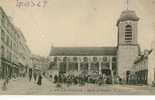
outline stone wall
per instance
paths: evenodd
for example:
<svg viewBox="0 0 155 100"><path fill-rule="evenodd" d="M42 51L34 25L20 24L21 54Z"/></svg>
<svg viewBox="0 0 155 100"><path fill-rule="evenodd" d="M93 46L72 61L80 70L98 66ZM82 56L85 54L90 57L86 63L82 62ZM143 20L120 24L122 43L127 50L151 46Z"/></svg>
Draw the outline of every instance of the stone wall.
<svg viewBox="0 0 155 100"><path fill-rule="evenodd" d="M129 71L132 67L134 63L134 61L135 61L137 57L139 52L138 47L139 46L132 46L128 45L130 46L119 46L118 50L117 59L118 73L119 76L124 80L126 80L126 71Z"/></svg>

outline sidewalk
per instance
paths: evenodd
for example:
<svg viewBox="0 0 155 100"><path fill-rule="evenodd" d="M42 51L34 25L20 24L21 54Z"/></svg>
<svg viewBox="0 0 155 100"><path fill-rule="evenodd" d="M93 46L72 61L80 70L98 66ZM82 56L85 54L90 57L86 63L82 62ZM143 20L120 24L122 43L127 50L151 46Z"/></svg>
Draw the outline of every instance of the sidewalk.
<svg viewBox="0 0 155 100"><path fill-rule="evenodd" d="M0 92L1 94L2 85L3 87L4 80L0 80Z"/></svg>
<svg viewBox="0 0 155 100"><path fill-rule="evenodd" d="M0 95L55 95L60 94L62 95L67 94L65 95L72 94L82 94L80 95L86 94L90 94L99 95L108 94L121 95L119 94L126 95L130 95L130 94L134 95L139 94L148 95L155 94L155 88L148 86L144 86L126 85L104 85L100 86L92 84L86 84L85 86L73 85L72 85L68 87L67 86L66 84L63 84L62 87L58 88L57 89L56 84L54 84L50 81L47 79L43 77L42 84L41 86L37 85L37 83L32 80L33 81L29 82L28 78L19 78L15 80L11 80L8 85L6 91L2 91L2 87L3 81L0 81Z"/></svg>
<svg viewBox="0 0 155 100"><path fill-rule="evenodd" d="M6 91L2 91L2 87L1 85L0 94L19 94L26 90L26 89L30 89L28 87L34 83L32 83L28 82L28 79L26 78L16 78L18 79L14 79L10 80L7 86L7 90Z"/></svg>
<svg viewBox="0 0 155 100"><path fill-rule="evenodd" d="M41 86L36 85L38 84L32 80L33 81L29 82L28 78L21 78L14 80L10 80L9 85L8 83L7 89L6 91L2 91L2 88L0 88L0 95L31 95L36 94L34 95L41 94L49 94L52 84L51 83L48 79L44 78L43 77L42 84ZM0 83L4 83L2 82L0 82Z"/></svg>

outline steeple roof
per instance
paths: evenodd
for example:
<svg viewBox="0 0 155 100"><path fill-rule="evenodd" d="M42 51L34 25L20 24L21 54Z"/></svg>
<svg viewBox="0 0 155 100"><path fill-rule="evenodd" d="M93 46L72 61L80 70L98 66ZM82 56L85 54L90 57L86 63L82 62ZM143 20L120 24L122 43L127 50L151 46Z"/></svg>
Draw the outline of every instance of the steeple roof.
<svg viewBox="0 0 155 100"><path fill-rule="evenodd" d="M139 20L139 16L138 18L136 14L134 11L130 10L126 10L122 12L118 21L117 22L117 27L120 22L128 20L137 21Z"/></svg>

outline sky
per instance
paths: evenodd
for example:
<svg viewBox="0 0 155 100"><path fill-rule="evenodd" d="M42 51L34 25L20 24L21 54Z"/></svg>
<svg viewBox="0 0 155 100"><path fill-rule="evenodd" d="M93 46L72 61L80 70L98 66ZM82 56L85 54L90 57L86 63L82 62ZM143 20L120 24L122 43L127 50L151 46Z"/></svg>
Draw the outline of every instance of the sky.
<svg viewBox="0 0 155 100"><path fill-rule="evenodd" d="M32 53L37 55L44 56L48 56L52 45L55 46L75 46L73 47L80 46L91 46L95 47L104 46L117 46L117 30L116 23L119 18L122 11L126 9L126 0L47 0L46 6L42 7L35 6L33 7L20 7L22 8L17 7L17 0L0 0L0 4L14 25L21 29L27 41L27 43ZM138 24L138 42L142 49L151 49L151 43L155 38L155 0L129 0L129 9L135 11L140 20ZM42 2L43 0L37 0ZM31 1L37 1L33 0ZM25 1L27 0L22 0Z"/></svg>

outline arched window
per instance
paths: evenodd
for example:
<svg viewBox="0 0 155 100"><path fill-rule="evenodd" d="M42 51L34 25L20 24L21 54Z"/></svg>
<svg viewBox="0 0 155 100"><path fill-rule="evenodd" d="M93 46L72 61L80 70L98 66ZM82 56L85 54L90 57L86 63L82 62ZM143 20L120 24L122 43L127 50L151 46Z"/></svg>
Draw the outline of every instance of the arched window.
<svg viewBox="0 0 155 100"><path fill-rule="evenodd" d="M88 62L88 58L86 57L84 57L83 60L84 62Z"/></svg>
<svg viewBox="0 0 155 100"><path fill-rule="evenodd" d="M103 62L107 62L108 61L107 57L103 57Z"/></svg>
<svg viewBox="0 0 155 100"><path fill-rule="evenodd" d="M73 61L76 62L77 62L78 58L77 60L77 57L73 57Z"/></svg>
<svg viewBox="0 0 155 100"><path fill-rule="evenodd" d="M97 57L93 57L93 61L96 62L98 60Z"/></svg>
<svg viewBox="0 0 155 100"><path fill-rule="evenodd" d="M131 25L127 25L125 28L125 41L130 42L132 41L132 26Z"/></svg>
<svg viewBox="0 0 155 100"><path fill-rule="evenodd" d="M67 61L67 57L63 57L63 62L66 62Z"/></svg>

